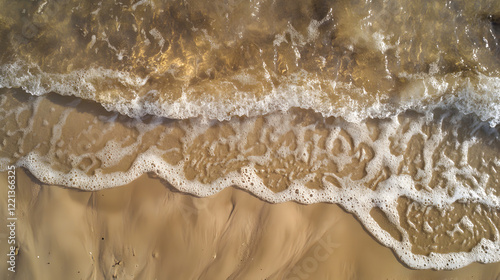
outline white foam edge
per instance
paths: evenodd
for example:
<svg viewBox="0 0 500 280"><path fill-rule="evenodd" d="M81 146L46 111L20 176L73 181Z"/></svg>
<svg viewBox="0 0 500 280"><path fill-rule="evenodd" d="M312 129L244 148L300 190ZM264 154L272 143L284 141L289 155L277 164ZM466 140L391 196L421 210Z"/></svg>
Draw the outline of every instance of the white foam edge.
<svg viewBox="0 0 500 280"><path fill-rule="evenodd" d="M398 226L403 236L403 242L396 241L387 231L383 230L371 216L370 211L374 206L382 209L392 221L400 219L395 208L398 197L405 196L414 201L430 205L447 205L456 202L456 198L416 191L411 178L407 175L399 176L393 176L380 184L376 192L354 184L347 187L338 188L330 184L323 190L310 189L297 182L293 182L287 190L278 193L274 193L264 185L262 181L251 167L242 168L241 173L233 172L208 184L183 179L182 165L174 166L164 162L161 158L155 155L154 149L150 149L148 153L139 155L127 172L117 172L110 174L97 174L90 176L81 171L73 170L67 173L54 170L35 153L31 153L19 160L15 165L29 170L33 175L44 183L88 190L95 190L115 187L127 184L133 181L143 174L150 172L154 173L171 184L180 191L202 197L213 195L228 187L235 186L248 191L259 198L272 203L280 203L288 201L294 201L305 204L325 202L339 204L347 211L354 213L366 228L383 244L393 249L402 261L412 268L421 269L456 269L474 262L490 263L500 261L500 241L498 237L493 241L484 239L470 252L449 253L445 254L433 253L427 256L411 254L411 242L405 231ZM460 201L466 201L470 199L496 209L500 208L499 198L493 196L480 199L473 194L468 197L461 197ZM6 161L2 159L0 167L4 171Z"/></svg>
<svg viewBox="0 0 500 280"><path fill-rule="evenodd" d="M158 104L150 102L137 96L137 91L148 82L149 77L139 77L131 73L101 68L74 71L67 74L44 73L37 65L29 65L21 60L0 66L0 88L22 88L29 93L38 96L53 92L63 95L74 96L99 102L106 110L113 111L134 118L150 115L179 119L202 117L207 119L228 120L233 116L246 116L250 117L280 111L284 112L295 107L306 109L312 109L326 117L341 117L350 122L358 122L371 118L388 118L409 110L427 114L437 109L457 109L464 114L475 114L483 121L488 122L492 128L500 123L500 96L494 93L500 91L500 77L493 77L478 73L478 86L481 92L476 92L469 78L462 80L467 86L458 91L455 95L437 96L439 100L434 100L435 96L424 95L418 98L411 98L400 101L397 105L377 101L368 106L362 104L346 95L341 96L344 100L345 106L337 108L322 100L329 100L325 93L314 88L317 81L315 77L302 70L277 88L273 88L270 93L259 99L254 96L241 93L234 95L239 97L238 101L225 99L214 101L212 97L190 100L189 90L184 89L179 99ZM133 100L120 97L107 98L111 92L101 92L97 93L91 81L104 78L115 79L128 88L136 96ZM432 88L443 93L447 88L446 75L438 78L427 74L412 75L400 74L418 83L423 82L426 88ZM307 76L308 83L303 86L296 86L293 81ZM332 87L352 88L348 85L333 82ZM35 69L36 74L31 73L29 69ZM454 74L446 74L456 78Z"/></svg>

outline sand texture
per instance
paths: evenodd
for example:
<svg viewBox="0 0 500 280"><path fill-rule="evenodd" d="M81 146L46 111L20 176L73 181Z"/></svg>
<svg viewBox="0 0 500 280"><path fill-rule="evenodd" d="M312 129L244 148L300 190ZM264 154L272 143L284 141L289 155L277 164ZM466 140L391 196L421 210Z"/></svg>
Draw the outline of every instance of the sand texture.
<svg viewBox="0 0 500 280"><path fill-rule="evenodd" d="M496 279L500 276L500 264L473 264L461 269L450 271L412 270L400 263L390 249L379 244L363 229L355 218L336 205L324 203L304 205L293 202L271 204L237 188L229 188L211 197L201 198L178 192L161 180L145 175L125 186L93 192L41 184L22 169L18 169L17 212L18 217L17 240L19 249L16 273L6 273L6 262L2 260L0 268L6 279L236 279ZM1 201L5 201L5 188L2 184ZM1 247L4 252L6 238L1 238ZM1 236L7 236L6 229L2 227ZM2 203L2 216L7 215ZM1 180L6 181L6 175L2 174Z"/></svg>

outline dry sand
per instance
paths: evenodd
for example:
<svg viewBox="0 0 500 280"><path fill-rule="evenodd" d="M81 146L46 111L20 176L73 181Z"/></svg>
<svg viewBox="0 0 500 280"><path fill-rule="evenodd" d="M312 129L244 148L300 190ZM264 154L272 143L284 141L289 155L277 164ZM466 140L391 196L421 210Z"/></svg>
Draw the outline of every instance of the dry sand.
<svg viewBox="0 0 500 280"><path fill-rule="evenodd" d="M98 9L93 1L5 1L0 12L1 61L0 118L0 166L25 164L29 154L37 154L46 168L30 166L37 179L18 167L16 187L16 232L9 232L7 173L0 175L0 256L0 279L390 279L500 279L500 263L470 265L454 271L411 270L400 262L390 249L379 244L351 214L334 204L319 203L308 205L289 202L274 205L233 186L204 199L178 191L167 183L146 173L128 185L94 192L43 184L37 180L88 189L127 183L143 172L121 176L120 172L135 170L139 155L158 155L170 167L183 165L180 176L207 186L245 166L251 166L265 186L274 193L286 190L296 181L307 191L331 187L362 186L377 193L391 176L402 175L414 181L417 192L453 196L457 192L455 185L497 197L500 193L499 129L461 117L457 130L451 125L458 115L474 113L484 120L498 120L498 28L499 1L460 1L431 5L405 1L223 1L216 5L209 1L139 1L130 6L114 1L100 1ZM408 206L413 201L402 197L397 210L404 214L399 228L410 234L413 254L464 252L486 239L499 242L500 211L460 198L445 211ZM413 108L421 112L443 107L443 122L425 124L423 116L408 111L391 120L385 118L396 113L394 109ZM15 240L15 274L8 271L9 240ZM209 126L193 116L233 120ZM399 241L401 233L387 222L383 228ZM98 186L74 183L88 175ZM172 119L147 116L138 121L124 116L151 114ZM382 225L386 217L374 208L372 215ZM313 110L291 109L288 115L275 112L297 106ZM333 118L324 120L323 116L339 115L352 123ZM358 123L368 115L382 118ZM105 111L102 106L123 113L119 115ZM399 163L389 166L380 158ZM242 115L261 116L257 118L236 118ZM462 220L469 232L458 227ZM48 95L33 97L25 92ZM397 122L394 130L383 130Z"/></svg>
<svg viewBox="0 0 500 280"><path fill-rule="evenodd" d="M201 198L178 192L160 179L145 175L126 186L92 192L41 184L22 169L17 169L16 213L17 219L16 240L19 251L16 260L16 273L7 271L7 226L0 227L2 261L0 267L2 279L377 279L500 279L500 263L474 264L452 271L412 270L400 263L390 249L379 244L364 230L355 217L333 204L302 205L294 202L271 204L237 188L229 188L211 197ZM1 216L6 218L7 184L6 173L1 173Z"/></svg>

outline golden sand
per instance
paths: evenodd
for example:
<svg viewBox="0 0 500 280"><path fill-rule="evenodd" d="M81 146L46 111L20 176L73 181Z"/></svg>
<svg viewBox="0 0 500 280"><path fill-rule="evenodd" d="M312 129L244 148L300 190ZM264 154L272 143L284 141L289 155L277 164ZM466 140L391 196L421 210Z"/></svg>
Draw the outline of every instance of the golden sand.
<svg viewBox="0 0 500 280"><path fill-rule="evenodd" d="M9 279L483 279L499 279L500 244L500 59L500 1L488 0L426 1L422 3L404 0L374 1L280 0L243 1L163 0L134 1L10 1L0 1L0 171L16 165L16 183L4 174L0 183L0 211L8 226L0 226L1 254L13 252L17 273L8 275ZM412 270L401 263L417 268L458 268L473 261L489 262L451 271ZM0 267L6 274L13 265L1 261ZM12 220L15 207L16 231L8 229ZM9 185L17 186L13 208L14 191L8 192ZM17 247L10 247L14 233Z"/></svg>
<svg viewBox="0 0 500 280"><path fill-rule="evenodd" d="M483 188L491 194L498 194L500 173L495 173L495 159L499 152L498 139L487 134L494 130L469 118L460 119L458 127L449 112L436 112L444 116L440 122L424 122L420 114L410 112L399 116L395 132L386 129L391 120L371 120L357 125L333 118L325 119L311 111L295 109L286 114L204 123L200 120L173 120L150 117L135 120L105 111L98 104L53 94L46 97L31 97L19 90L2 90L4 111L2 135L5 139L0 154L13 164L36 152L43 167L32 167L42 181L57 181L66 175L64 183L80 189L98 189L93 192L43 185L33 175L30 180L18 167L19 261L19 275L32 274L35 278L59 270L49 259L56 258L56 249L48 255L51 246L62 246L66 250L58 256L85 275L98 275L107 278L115 272L123 276L135 275L140 279L151 279L150 275L180 279L220 279L230 277L255 279L311 276L314 280L355 273L354 279L370 279L371 269L384 269L380 276L396 274L396 279L417 273L400 264L389 249L384 249L362 230L359 223L336 205L321 203L306 206L292 202L271 204L237 187L249 187L235 183L223 190L217 185L221 177L237 174L246 166L253 166L266 191L273 195L288 190L293 195L300 190L289 187L294 180L302 180L304 189L336 195L336 191L361 189L371 194L382 194L390 175L408 176L416 183L411 191L451 195L458 189L449 183L449 169L467 167L473 176L462 173L455 179L471 189ZM371 230L378 227L396 241L409 241L408 252L418 255L470 252L485 240L498 241L499 211L481 202L471 203L457 201L445 208L420 202L401 194L395 198L396 221L382 204L365 205L373 222ZM131 171L143 155L152 151L168 165L182 164L179 173L188 181L197 183L201 193L208 186L212 196L201 199L179 191L179 182L168 183L172 178L162 173L160 164L128 185L108 190L99 190L114 185L121 179L134 180L136 175ZM350 217L341 241L330 242L330 232L338 229L339 217ZM384 151L402 160L394 167L374 164ZM47 259L46 266L36 266L42 262L23 259L25 254ZM230 215L235 202L243 207L246 214ZM431 175L427 180L422 175L432 164ZM78 182L86 177L94 184L90 186ZM470 275L483 275L469 267ZM386 140L387 150L377 150ZM108 174L110 179L95 185ZM67 236L67 246L59 235ZM444 168L442 161L447 159L448 167ZM383 263L376 264L384 253ZM304 194L292 197L299 200ZM468 144L473 134L475 141Z"/></svg>
<svg viewBox="0 0 500 280"><path fill-rule="evenodd" d="M400 263L391 250L377 243L360 225L353 215L347 213L336 205L323 203L307 205L291 202L271 204L237 188L229 188L213 196L201 198L179 192L157 178L145 175L125 186L92 192L42 184L22 169L17 169L17 213L18 221L16 234L18 251L15 273L8 273L4 255L0 264L2 279L250 279L497 279L500 275L500 264L472 264L461 269L450 271L412 270ZM2 202L1 215L6 217L6 189L3 183L0 196ZM2 252L6 251L6 226L0 230ZM6 174L2 173L1 181L6 182Z"/></svg>

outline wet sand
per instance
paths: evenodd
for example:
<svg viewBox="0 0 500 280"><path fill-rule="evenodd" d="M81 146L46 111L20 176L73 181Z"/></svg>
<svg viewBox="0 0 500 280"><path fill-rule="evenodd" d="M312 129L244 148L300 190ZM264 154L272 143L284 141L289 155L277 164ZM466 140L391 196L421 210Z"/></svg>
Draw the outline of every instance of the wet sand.
<svg viewBox="0 0 500 280"><path fill-rule="evenodd" d="M0 3L0 110L0 171L17 165L16 210L10 214L7 174L0 178L0 213L6 225L0 227L0 253L6 260L13 240L17 274L8 274L9 262L0 261L2 279L76 279L500 279L500 96L500 18L500 2L490 0L419 3L408 1L227 1L213 2L194 0L154 1L20 1ZM473 264L454 271L415 270L408 268L459 268L474 260L491 264ZM15 216L16 231L8 230Z"/></svg>
<svg viewBox="0 0 500 280"><path fill-rule="evenodd" d="M112 187L118 192L141 175L150 173L169 182L179 191L202 197L211 196L235 185L270 203L296 201L307 204L323 202L337 203L356 216L378 241L394 250L401 261L413 268L456 269L474 261L491 263L499 261L498 249L500 213L495 205L496 196L500 191L499 130L476 120L455 115L451 112L442 112L432 121L424 121L425 116L409 112L396 119L374 120L356 124L333 118L325 119L310 111L298 109L256 118L240 118L225 122L207 122L199 119L175 120L156 118L131 119L105 110L95 103L53 94L46 97L30 97L20 90L1 90L3 107L0 136L4 138L0 151L0 168L7 169L7 165L23 166L44 183L94 191ZM302 216L291 211L286 217ZM329 218L317 213L317 219ZM315 224L309 229L316 234ZM297 261L290 259L287 266Z"/></svg>
<svg viewBox="0 0 500 280"><path fill-rule="evenodd" d="M228 188L213 196L201 198L179 192L160 179L145 174L126 186L92 192L42 184L22 169L17 168L16 213L17 219L16 240L19 251L16 260L16 273L7 272L6 251L7 229L4 225L0 230L2 255L1 270L6 279L498 279L500 275L500 263L484 264L475 263L458 270L448 271L414 270L404 266L389 249L376 242L362 227L352 214L346 212L336 205L323 203L304 205L293 202L271 204L237 188ZM7 184L6 173L1 173L1 216L6 218Z"/></svg>

